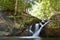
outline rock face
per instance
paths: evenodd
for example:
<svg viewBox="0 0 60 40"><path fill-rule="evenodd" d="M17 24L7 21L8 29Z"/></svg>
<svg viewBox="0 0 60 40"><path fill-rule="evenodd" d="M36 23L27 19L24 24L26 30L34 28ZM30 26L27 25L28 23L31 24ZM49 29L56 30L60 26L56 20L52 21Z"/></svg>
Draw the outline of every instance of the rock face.
<svg viewBox="0 0 60 40"><path fill-rule="evenodd" d="M51 22L50 22L46 25L46 29L45 31L47 35L47 36L54 37L60 37L60 13L57 13L50 18Z"/></svg>
<svg viewBox="0 0 60 40"><path fill-rule="evenodd" d="M12 26L9 20L5 14L4 12L0 11L0 36L5 36L9 34L11 32Z"/></svg>

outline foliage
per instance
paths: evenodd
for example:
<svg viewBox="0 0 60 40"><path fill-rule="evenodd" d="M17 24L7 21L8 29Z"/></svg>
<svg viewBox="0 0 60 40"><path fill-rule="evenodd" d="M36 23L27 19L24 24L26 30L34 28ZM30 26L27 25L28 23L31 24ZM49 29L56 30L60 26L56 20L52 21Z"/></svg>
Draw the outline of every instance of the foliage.
<svg viewBox="0 0 60 40"><path fill-rule="evenodd" d="M34 0L35 4L32 4L32 8L29 9L29 14L31 14L31 15L43 20L46 19L50 19L50 18L54 13L57 8L57 11L60 7L60 3L59 5L60 1L60 0L44 0L40 1L41 2L37 1L39 2L35 1Z"/></svg>
<svg viewBox="0 0 60 40"><path fill-rule="evenodd" d="M30 2L29 4L29 0L19 0L18 3L18 11L21 12L26 12L29 7L31 7Z"/></svg>
<svg viewBox="0 0 60 40"><path fill-rule="evenodd" d="M10 19L14 19L15 18L16 20L15 21L17 21L16 23L18 26L21 26L23 24L24 25L27 19L28 21L30 20L29 17L27 18L26 15L28 15L26 13L28 13L33 16L38 18L44 20L44 19L50 19L50 17L54 14L55 11L57 10L58 11L60 10L60 0L18 0L18 2L17 2L17 14L15 16L14 13L11 13L11 15L9 16ZM15 3L16 3L16 0L0 0L0 9L6 10L9 9L9 10L14 10L15 11L14 9L15 9ZM24 16L24 17L20 17L20 16ZM32 19L34 19L31 17ZM22 20L24 21L22 22ZM26 14L26 15L25 14ZM25 16L24 15L25 15ZM24 17L25 17L25 18ZM22 18L22 19L21 18ZM17 21L18 20L18 21Z"/></svg>
<svg viewBox="0 0 60 40"><path fill-rule="evenodd" d="M14 5L15 1L13 0L0 0L0 9L7 10L8 9L13 10L14 9Z"/></svg>

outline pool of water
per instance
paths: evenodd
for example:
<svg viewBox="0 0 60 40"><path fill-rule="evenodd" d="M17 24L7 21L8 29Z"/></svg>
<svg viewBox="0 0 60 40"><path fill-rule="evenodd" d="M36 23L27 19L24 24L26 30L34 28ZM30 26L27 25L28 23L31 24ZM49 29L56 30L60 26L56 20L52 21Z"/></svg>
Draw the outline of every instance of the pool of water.
<svg viewBox="0 0 60 40"><path fill-rule="evenodd" d="M60 36L59 38L45 38L39 37L41 38L37 37L39 38L27 38L15 37L0 37L0 40L60 40Z"/></svg>

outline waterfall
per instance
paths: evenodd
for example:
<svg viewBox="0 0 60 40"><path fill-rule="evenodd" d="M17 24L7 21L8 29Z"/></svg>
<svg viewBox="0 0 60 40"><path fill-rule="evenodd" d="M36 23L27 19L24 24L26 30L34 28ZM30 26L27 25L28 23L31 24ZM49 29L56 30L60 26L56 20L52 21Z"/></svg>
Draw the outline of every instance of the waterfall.
<svg viewBox="0 0 60 40"><path fill-rule="evenodd" d="M40 38L39 35L42 29L46 24L50 22L50 20L46 21L43 21L39 23L36 23L35 26L35 31L33 33L32 29L32 25L30 26L29 31L32 35L33 36L28 36L18 37L21 38Z"/></svg>
<svg viewBox="0 0 60 40"><path fill-rule="evenodd" d="M38 31L39 27L39 26L38 22L35 26L35 32ZM31 34L34 34L32 30L31 31L32 26L31 24L29 31Z"/></svg>
<svg viewBox="0 0 60 40"><path fill-rule="evenodd" d="M38 31L39 27L39 26L38 22L35 26L35 32Z"/></svg>
<svg viewBox="0 0 60 40"><path fill-rule="evenodd" d="M38 24L39 23L35 24L35 32L33 33L32 29L31 31L32 26L33 25L31 25L29 30L31 34L32 32L33 35L31 36L35 37L39 37L39 35L42 29L46 24L50 22L50 20L49 20L43 24L41 22ZM39 29L39 24L41 27ZM43 20L42 22L44 22Z"/></svg>

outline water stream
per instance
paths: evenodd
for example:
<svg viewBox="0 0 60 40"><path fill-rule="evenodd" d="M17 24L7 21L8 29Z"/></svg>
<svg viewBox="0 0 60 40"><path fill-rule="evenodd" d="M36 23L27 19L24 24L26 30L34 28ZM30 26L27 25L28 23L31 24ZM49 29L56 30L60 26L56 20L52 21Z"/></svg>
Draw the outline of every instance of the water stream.
<svg viewBox="0 0 60 40"><path fill-rule="evenodd" d="M39 37L39 35L43 27L50 22L50 20L48 21L43 24L41 23L43 22L45 21L43 21L39 23L35 24L35 31L34 32L31 30L32 26L31 24L29 31L32 35L33 33L32 37ZM39 26L40 24L40 28Z"/></svg>
<svg viewBox="0 0 60 40"><path fill-rule="evenodd" d="M23 36L23 37L19 37L19 38L40 38L39 35L44 26L50 22L50 20L47 21L46 22L45 21L42 21L42 22L38 23L35 24L35 28L34 29L35 29L33 33L32 28L33 26L32 25L30 26L29 31L32 34L32 36ZM45 22L45 23L44 22ZM39 26L40 25L40 26Z"/></svg>

